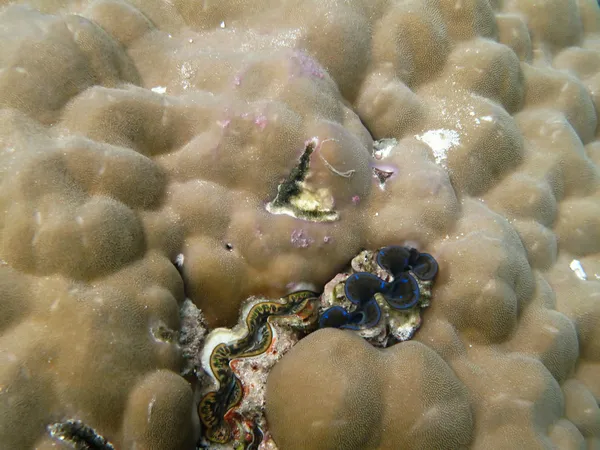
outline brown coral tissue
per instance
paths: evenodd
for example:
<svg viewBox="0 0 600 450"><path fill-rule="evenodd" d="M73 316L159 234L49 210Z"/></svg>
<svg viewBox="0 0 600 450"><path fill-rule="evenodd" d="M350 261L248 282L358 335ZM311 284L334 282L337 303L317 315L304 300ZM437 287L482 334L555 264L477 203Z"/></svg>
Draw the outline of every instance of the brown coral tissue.
<svg viewBox="0 0 600 450"><path fill-rule="evenodd" d="M600 259L600 10L596 0L71 0L0 0L0 450L84 448L97 445L125 450L193 450L202 431L196 409L203 375L198 360L205 330L236 324L242 301L251 296L277 298L299 289L319 290L363 250L395 245L414 247L435 257L440 269L420 328L413 339L380 350L347 330L320 330L305 337L275 364L267 380L265 412L273 441L280 450L309 449L591 449L600 447Z"/></svg>

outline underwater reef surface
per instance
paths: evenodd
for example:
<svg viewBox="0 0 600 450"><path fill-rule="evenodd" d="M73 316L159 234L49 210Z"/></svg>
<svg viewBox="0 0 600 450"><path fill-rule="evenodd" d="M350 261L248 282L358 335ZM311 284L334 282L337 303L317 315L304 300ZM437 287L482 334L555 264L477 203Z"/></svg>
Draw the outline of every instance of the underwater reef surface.
<svg viewBox="0 0 600 450"><path fill-rule="evenodd" d="M204 428L197 411L208 378L201 359L206 332L236 325L246 298L280 299L297 290L321 292L362 251L397 246L415 248L435 259L439 267L429 307L422 312L412 340L378 348L376 340L346 326L378 316L372 300L349 293L364 315L338 312L328 316L344 329L320 329L302 339L272 366L265 385L265 412L272 440L279 449L507 448L566 449L595 448L600 440L600 148L597 112L600 106L600 10L595 0L356 0L352 1L210 0L31 0L0 3L0 450L61 448L194 449ZM400 292L387 285L374 293L384 311Z"/></svg>

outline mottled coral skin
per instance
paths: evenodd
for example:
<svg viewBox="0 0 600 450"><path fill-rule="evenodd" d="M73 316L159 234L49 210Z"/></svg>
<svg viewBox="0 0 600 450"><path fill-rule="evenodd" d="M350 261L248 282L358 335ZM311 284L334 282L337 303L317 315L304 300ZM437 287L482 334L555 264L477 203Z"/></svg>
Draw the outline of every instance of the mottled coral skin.
<svg viewBox="0 0 600 450"><path fill-rule="evenodd" d="M190 448L198 423L178 373L183 366L177 342L160 339L179 329L179 308L186 295L202 308L211 327L236 322L240 301L253 293L276 298L303 281L321 287L363 248L410 244L433 255L442 267L423 326L408 350L393 349L404 358L386 360L392 374L411 366L414 386L433 396L411 399L415 414L439 403L420 368L441 367L471 411L471 419L448 414L420 423L438 442L423 440L384 416L393 407L384 395L360 397L361 405L344 404L342 416L356 421L356 442L372 446L440 447L447 435L472 448L578 448L598 445L599 355L599 187L597 130L600 92L599 10L595 0L535 0L282 1L33 0L2 3L0 11L0 319L0 443L8 448L52 448L44 426L66 417L84 421L120 448ZM311 162L310 185L331 195L341 220L326 225L268 213L264 208L301 157L305 141L316 137L324 142ZM308 387L300 400L291 388L278 388L275 375L272 401L300 407L305 416L330 414L318 409ZM182 399L185 408L164 400L154 429L128 415L148 410L154 390ZM298 421L288 422L270 417L282 444L312 436ZM372 140L395 137L399 144L379 161L371 157ZM361 441L360 434L377 422L386 426L380 442ZM311 374L312 351L299 351L289 362ZM382 189L372 175L373 165L394 172ZM306 445L335 448L337 436L316 434L321 440ZM569 267L574 258L584 266L588 280L581 280ZM351 380L385 377L384 371L366 369ZM341 379L354 371L339 364ZM329 169L355 172L350 178ZM182 261L179 274L172 262Z"/></svg>

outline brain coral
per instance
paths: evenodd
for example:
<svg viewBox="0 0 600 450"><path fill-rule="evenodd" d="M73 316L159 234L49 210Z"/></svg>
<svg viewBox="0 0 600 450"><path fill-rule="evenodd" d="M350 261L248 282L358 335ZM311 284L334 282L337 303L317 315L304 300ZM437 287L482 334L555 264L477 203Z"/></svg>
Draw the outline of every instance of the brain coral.
<svg viewBox="0 0 600 450"><path fill-rule="evenodd" d="M87 430L120 449L192 449L199 433L193 377L183 379L201 339L200 318L186 297L201 309L209 327L234 324L241 300L251 295L277 297L307 284L319 289L362 249L409 243L435 256L440 268L430 308L414 341L377 351L344 330L321 330L305 339L276 365L267 384L267 415L276 443L287 448L595 448L600 443L600 145L597 139L600 98L600 11L595 0L408 0L300 1L22 0L0 4L0 449L72 448Z"/></svg>

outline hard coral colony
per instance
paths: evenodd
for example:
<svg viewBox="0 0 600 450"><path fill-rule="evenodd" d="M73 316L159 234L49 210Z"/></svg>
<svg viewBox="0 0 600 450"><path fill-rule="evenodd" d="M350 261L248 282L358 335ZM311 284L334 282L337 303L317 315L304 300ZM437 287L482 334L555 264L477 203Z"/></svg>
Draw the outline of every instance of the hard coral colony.
<svg viewBox="0 0 600 450"><path fill-rule="evenodd" d="M238 447L266 450L515 449L597 449L600 432L600 12L596 0L202 0L10 0L0 4L0 449L192 450L200 445L215 449Z"/></svg>
<svg viewBox="0 0 600 450"><path fill-rule="evenodd" d="M432 284L439 268L434 258L413 248L390 246L376 252L364 251L353 259L349 272L340 273L327 285L322 296L310 291L299 291L277 300L249 298L242 307L240 321L233 329L219 328L212 331L206 338L201 357L203 368L211 376L199 405L199 415L204 426L202 447L213 447L217 444L228 444L236 449L275 448L264 415L264 394L267 376L273 366L299 339L318 328L336 328L353 330L376 345L384 347L396 342L410 339L421 324L420 309L429 306Z"/></svg>

